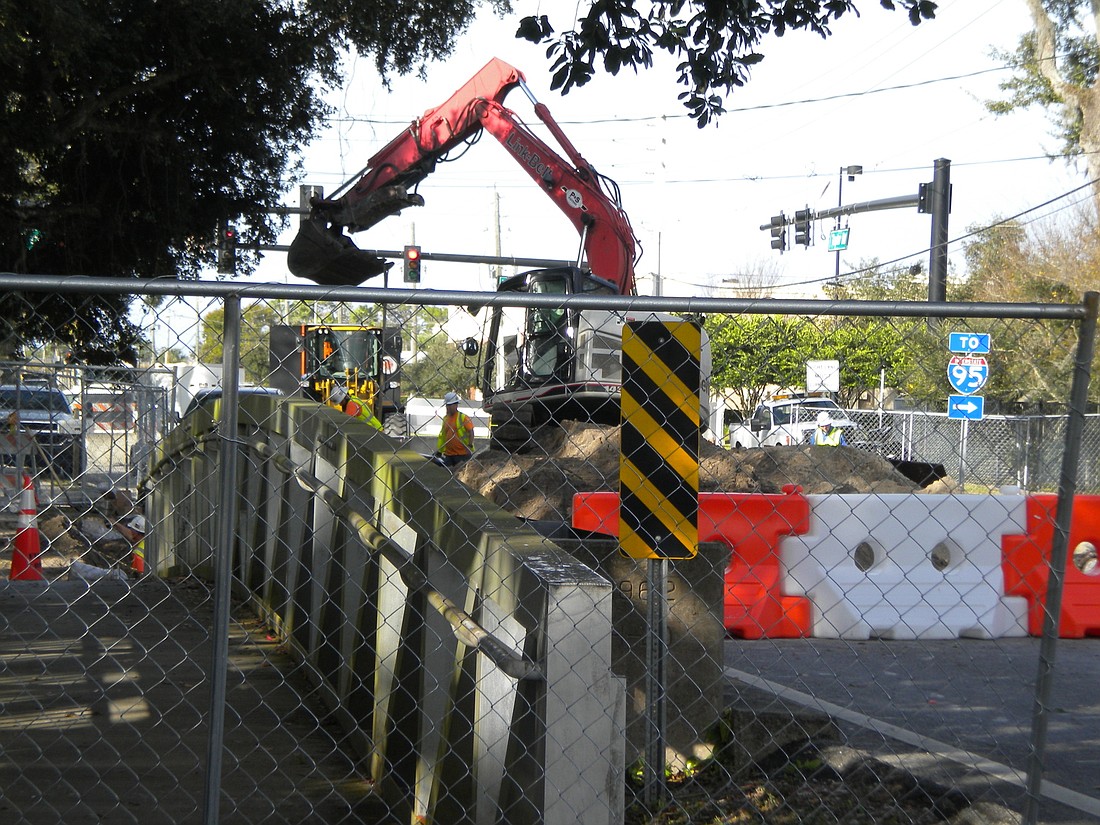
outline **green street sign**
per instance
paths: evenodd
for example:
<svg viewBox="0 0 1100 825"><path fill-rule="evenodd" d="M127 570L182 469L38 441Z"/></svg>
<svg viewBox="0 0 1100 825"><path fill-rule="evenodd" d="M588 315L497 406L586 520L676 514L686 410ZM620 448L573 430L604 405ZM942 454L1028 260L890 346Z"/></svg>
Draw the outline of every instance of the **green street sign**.
<svg viewBox="0 0 1100 825"><path fill-rule="evenodd" d="M848 247L849 228L845 228L830 231L828 250L831 251L837 251L844 250Z"/></svg>

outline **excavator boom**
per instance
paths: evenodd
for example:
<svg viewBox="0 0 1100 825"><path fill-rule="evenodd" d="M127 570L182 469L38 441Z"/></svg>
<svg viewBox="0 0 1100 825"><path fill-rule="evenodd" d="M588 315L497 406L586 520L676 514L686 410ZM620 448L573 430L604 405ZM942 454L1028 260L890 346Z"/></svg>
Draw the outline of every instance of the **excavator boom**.
<svg viewBox="0 0 1100 825"><path fill-rule="evenodd" d="M343 230L353 233L367 229L409 206L423 205L423 198L413 190L450 151L483 130L491 134L563 212L580 234L589 270L621 294L633 294L636 241L613 184L600 176L572 145L543 104L538 103L527 89L522 72L495 57L443 104L424 113L370 159L363 174L341 196L313 201L310 219L304 222L288 253L288 266L295 275L326 285L355 285L383 272L391 265L376 255L357 248ZM516 87L521 87L534 104L535 112L567 155L568 161L530 131L502 101Z"/></svg>

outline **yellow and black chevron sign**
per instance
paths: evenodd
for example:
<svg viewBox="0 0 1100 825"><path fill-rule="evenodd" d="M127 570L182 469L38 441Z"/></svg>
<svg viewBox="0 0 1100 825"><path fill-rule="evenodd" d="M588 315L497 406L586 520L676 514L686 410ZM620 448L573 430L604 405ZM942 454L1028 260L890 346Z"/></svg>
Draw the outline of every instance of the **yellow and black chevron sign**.
<svg viewBox="0 0 1100 825"><path fill-rule="evenodd" d="M698 544L699 442L700 435L701 329L697 323L686 321L639 321L623 325L622 366L620 488L620 547L627 556L638 559L681 559L695 556Z"/></svg>

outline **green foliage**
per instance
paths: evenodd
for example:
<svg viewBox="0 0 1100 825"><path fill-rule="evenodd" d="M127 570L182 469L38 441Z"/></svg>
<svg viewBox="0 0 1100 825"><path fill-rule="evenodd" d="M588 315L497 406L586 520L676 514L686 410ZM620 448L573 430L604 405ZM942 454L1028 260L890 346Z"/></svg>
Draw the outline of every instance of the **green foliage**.
<svg viewBox="0 0 1100 825"><path fill-rule="evenodd" d="M860 396L879 387L881 381L922 402L941 403L944 396L942 369L929 374L921 365L942 363L943 344L937 331L931 330L924 320L901 317L852 317L828 316L809 318L770 316L708 316L706 327L712 343L713 384L716 389L733 391L739 398L742 411L752 410L771 388L804 387L807 360L837 360L840 365L840 390L837 401L845 406L853 406ZM872 262L863 266L868 272L861 278L825 288L828 296L834 300L923 301L924 287L908 268L881 269Z"/></svg>
<svg viewBox="0 0 1100 825"><path fill-rule="evenodd" d="M742 410L751 410L763 399L769 384L792 386L804 384L805 364L797 362L796 331L800 323L799 319L765 315L731 316L713 313L705 319L704 326L710 338L712 355L712 387L717 390L731 390L738 393Z"/></svg>
<svg viewBox="0 0 1100 825"><path fill-rule="evenodd" d="M283 219L269 215L294 177L297 152L326 117L323 88L338 83L345 47L372 56L382 72L407 72L448 53L456 35L468 25L480 3L427 0L362 3L332 0L295 4L264 0L176 0L137 4L106 0L53 0L44 4L0 0L0 72L5 80L4 125L0 135L0 269L11 272L149 278L194 277L214 260L214 235L219 219L230 219L248 226L247 242L272 242ZM27 296L30 312L15 313L9 296L0 305L8 325L0 330L0 352L21 343L58 339L68 342L76 357L96 361L133 360L138 331L122 321L130 298L92 293L86 296Z"/></svg>
<svg viewBox="0 0 1100 825"><path fill-rule="evenodd" d="M1075 164L1083 159L1093 183L1094 206L1100 209L1100 188L1094 184L1100 173L1097 113L1100 93L1095 83L1100 76L1100 44L1095 22L1096 3L1083 0L1036 0L1028 4L1035 28L1021 37L1016 50L1012 53L996 52L997 56L1015 70L1013 76L999 85L1005 98L987 102L988 109L996 114L1004 114L1036 105L1045 109L1062 144L1059 154Z"/></svg>
<svg viewBox="0 0 1100 825"><path fill-rule="evenodd" d="M827 38L832 23L847 13L859 14L852 0L777 0L767 3L745 3L740 0L659 0L643 5L630 0L595 0L569 24L573 27L559 33L546 14L522 18L516 36L538 43L546 43L554 72L552 86L566 91L585 84L596 74L598 62L611 76L623 69L651 68L655 51L663 51L676 58L679 83L687 90L678 96L701 128L724 111L722 93L728 93L746 84L752 67L764 59L759 50L763 38L770 33L780 38L789 31L806 30ZM926 0L879 0L886 9L903 8L914 25L934 17L937 4Z"/></svg>
<svg viewBox="0 0 1100 825"><path fill-rule="evenodd" d="M1064 228L1035 228L1031 237L1023 226L1013 220L974 234L966 243L965 253L968 263L967 280L957 288L963 300L1023 303L1079 303L1085 290L1094 289L1100 269L1100 241L1093 216ZM1071 385L1077 330L1073 323L1062 321L1017 322L997 332L989 358L990 380L982 392L1001 410L1026 410L1047 402L1065 402ZM969 321L955 325L961 330L987 331L988 323ZM1095 381L1090 385L1089 399L1100 400L1100 390Z"/></svg>
<svg viewBox="0 0 1100 825"><path fill-rule="evenodd" d="M473 363L468 366L464 356L457 345L443 334L436 334L421 343L421 347L412 360L402 365L402 395L407 397L412 395L438 397L452 390L462 391L477 384L476 372Z"/></svg>

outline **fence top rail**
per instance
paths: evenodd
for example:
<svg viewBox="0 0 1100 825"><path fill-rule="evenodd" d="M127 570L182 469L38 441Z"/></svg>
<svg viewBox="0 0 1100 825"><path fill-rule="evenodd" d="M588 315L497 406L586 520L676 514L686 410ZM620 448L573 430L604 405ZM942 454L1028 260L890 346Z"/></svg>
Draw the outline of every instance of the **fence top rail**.
<svg viewBox="0 0 1100 825"><path fill-rule="evenodd" d="M1077 304L970 302L845 301L802 299L740 299L681 297L528 294L426 289L311 286L252 282L39 275L0 273L0 290L29 292L138 294L183 297L228 297L289 300L339 301L350 303L452 305L471 306L559 307L629 311L787 315L897 316L919 318L1006 318L1060 320L1081 320L1095 316L1096 304L1088 300L1088 294Z"/></svg>

